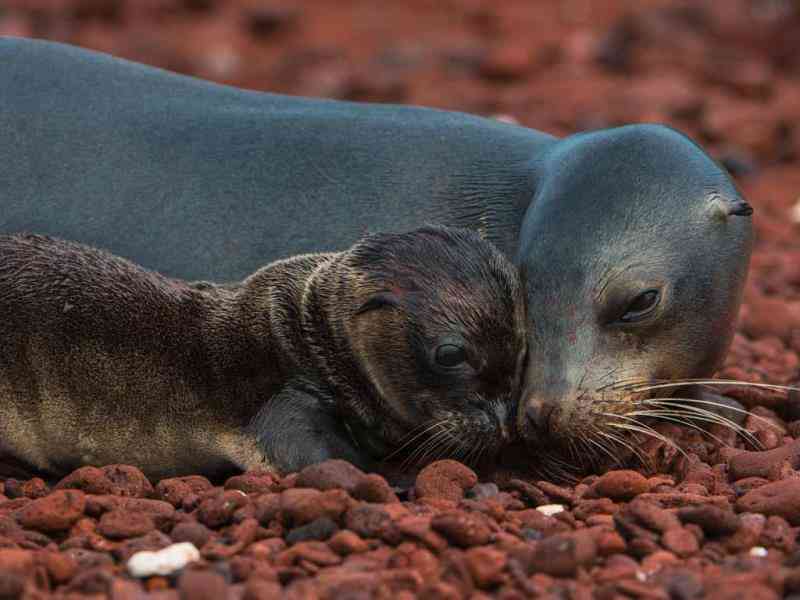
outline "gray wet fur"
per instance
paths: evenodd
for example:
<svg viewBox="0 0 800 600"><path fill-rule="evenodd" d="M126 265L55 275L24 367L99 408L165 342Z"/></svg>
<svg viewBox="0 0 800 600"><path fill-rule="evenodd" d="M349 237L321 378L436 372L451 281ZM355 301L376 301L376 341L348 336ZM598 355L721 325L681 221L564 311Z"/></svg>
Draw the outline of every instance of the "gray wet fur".
<svg viewBox="0 0 800 600"><path fill-rule="evenodd" d="M153 478L197 472L216 476L240 468L268 468L285 473L328 458L343 458L368 469L421 424L445 418L464 444L477 445L484 438L501 441L500 430L513 426L514 390L519 388L525 334L523 296L515 269L499 252L472 232L431 227L404 234L379 234L365 238L347 252L298 256L266 266L235 286L172 280L99 249L37 235L0 236L0 430L3 452L45 474L60 475L85 464L131 463ZM432 374L430 352L443 337L461 339L481 369Z"/></svg>
<svg viewBox="0 0 800 600"><path fill-rule="evenodd" d="M189 78L49 41L0 40L0 189L0 232L33 230L92 243L174 276L235 280L267 261L294 253L346 248L366 231L405 231L428 222L476 229L519 265L525 277L528 311L527 395L533 403L565 405L553 427L532 428L523 402L517 415L520 432L529 440L585 434L584 424L598 418L588 407L605 384L617 375L641 379L668 372L672 377L710 376L727 350L749 261L751 225L744 202L726 172L685 136L665 126L638 124L557 138L532 129L460 113L415 107L314 100L246 91ZM625 295L655 276L675 291L652 322L620 328L612 324L611 312L623 310ZM624 274L625 261L647 262L649 276L621 278L616 297L593 303L588 297L617 269Z"/></svg>

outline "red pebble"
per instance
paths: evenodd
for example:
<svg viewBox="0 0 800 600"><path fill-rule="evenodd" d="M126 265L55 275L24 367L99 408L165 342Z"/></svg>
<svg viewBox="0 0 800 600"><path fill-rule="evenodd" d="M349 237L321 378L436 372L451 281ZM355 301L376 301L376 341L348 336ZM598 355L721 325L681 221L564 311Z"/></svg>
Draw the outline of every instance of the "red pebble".
<svg viewBox="0 0 800 600"><path fill-rule="evenodd" d="M428 497L439 498L456 502L462 499L466 490L475 486L478 481L476 474L468 467L456 461L450 460L440 460L426 466L417 476L415 484L416 494L418 498Z"/></svg>
<svg viewBox="0 0 800 600"><path fill-rule="evenodd" d="M491 540L491 531L487 523L487 519L478 513L451 512L438 515L431 520L431 527L455 545L466 548L486 544Z"/></svg>
<svg viewBox="0 0 800 600"><path fill-rule="evenodd" d="M606 472L596 481L592 487L593 491L602 497L606 497L616 500L627 500L631 499L639 494L647 492L650 488L648 481L645 477L636 471L626 470L617 470Z"/></svg>
<svg viewBox="0 0 800 600"><path fill-rule="evenodd" d="M507 558L506 554L491 547L485 546L469 548L465 555L467 565L477 586L481 588L487 588L502 581L502 574L507 562Z"/></svg>
<svg viewBox="0 0 800 600"><path fill-rule="evenodd" d="M740 511L782 516L794 526L800 525L800 479L794 478L770 483L757 488L749 492L737 500L736 509Z"/></svg>
<svg viewBox="0 0 800 600"><path fill-rule="evenodd" d="M48 532L67 530L83 515L86 504L85 494L77 490L57 490L47 496L32 501L17 512L17 519L23 527L39 531Z"/></svg>
<svg viewBox="0 0 800 600"><path fill-rule="evenodd" d="M298 473L295 486L299 488L312 488L323 491L340 488L352 493L365 474L347 461L335 459L305 467Z"/></svg>

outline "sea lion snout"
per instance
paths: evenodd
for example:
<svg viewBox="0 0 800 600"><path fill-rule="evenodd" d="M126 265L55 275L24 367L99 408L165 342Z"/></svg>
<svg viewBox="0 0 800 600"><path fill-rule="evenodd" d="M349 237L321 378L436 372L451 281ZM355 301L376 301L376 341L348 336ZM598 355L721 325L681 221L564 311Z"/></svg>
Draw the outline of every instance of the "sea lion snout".
<svg viewBox="0 0 800 600"><path fill-rule="evenodd" d="M554 402L535 397L526 400L524 410L524 415L530 428L543 432L549 428L550 422L557 410L557 406Z"/></svg>

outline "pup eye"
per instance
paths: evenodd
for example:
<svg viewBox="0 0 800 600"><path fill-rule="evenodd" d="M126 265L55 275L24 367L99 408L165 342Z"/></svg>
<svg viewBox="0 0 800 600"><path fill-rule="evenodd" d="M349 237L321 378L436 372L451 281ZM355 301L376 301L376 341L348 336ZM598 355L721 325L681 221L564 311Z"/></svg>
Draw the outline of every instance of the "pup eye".
<svg viewBox="0 0 800 600"><path fill-rule="evenodd" d="M660 299L660 291L653 289L641 293L629 304L624 315L620 319L621 322L629 323L638 321L642 319L652 312L657 305Z"/></svg>
<svg viewBox="0 0 800 600"><path fill-rule="evenodd" d="M440 366L448 368L452 368L464 363L467 359L466 351L463 347L453 344L443 344L436 349L435 356L436 363Z"/></svg>

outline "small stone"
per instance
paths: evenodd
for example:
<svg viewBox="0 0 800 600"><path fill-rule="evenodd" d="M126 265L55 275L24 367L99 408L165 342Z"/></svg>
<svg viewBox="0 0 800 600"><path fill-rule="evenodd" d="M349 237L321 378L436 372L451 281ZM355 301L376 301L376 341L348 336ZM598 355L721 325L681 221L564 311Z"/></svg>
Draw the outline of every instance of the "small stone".
<svg viewBox="0 0 800 600"><path fill-rule="evenodd" d="M290 545L303 541L314 540L321 541L325 541L335 534L339 529L335 522L327 517L321 517L309 523L291 530L286 536L286 542Z"/></svg>
<svg viewBox="0 0 800 600"><path fill-rule="evenodd" d="M491 538L491 531L483 519L479 518L479 514L474 514L459 512L454 512L437 515L431 520L431 527L446 538L453 544L465 548L487 544Z"/></svg>
<svg viewBox="0 0 800 600"><path fill-rule="evenodd" d="M348 462L340 459L333 459L306 467L298 473L296 484L297 488L311 488L323 491L335 489L345 489L350 495L365 475L362 471Z"/></svg>
<svg viewBox="0 0 800 600"><path fill-rule="evenodd" d="M189 485L184 481L179 478L162 479L155 487L155 492L157 497L172 504L176 508L180 508L185 498L194 493Z"/></svg>
<svg viewBox="0 0 800 600"><path fill-rule="evenodd" d="M153 487L141 470L136 467L128 465L108 465L101 468L105 476L113 485L111 494L136 498L144 498L153 494Z"/></svg>
<svg viewBox="0 0 800 600"><path fill-rule="evenodd" d="M22 527L44 532L62 531L70 528L83 515L86 504L85 494L77 490L65 490L61 489L53 492L47 496L32 501L17 512L17 518Z"/></svg>
<svg viewBox="0 0 800 600"><path fill-rule="evenodd" d="M280 495L280 509L283 522L286 526L294 527L306 524L322 517L326 517L336 522L348 508L351 501L346 492L340 489L333 489L323 492L314 489L298 488L293 488L283 491ZM260 518L260 522L264 522L264 518Z"/></svg>
<svg viewBox="0 0 800 600"><path fill-rule="evenodd" d="M578 568L592 565L597 555L597 549L596 544L591 535L584 530L555 535L544 539L539 542L528 561L528 572L541 572L558 577L567 577L574 576Z"/></svg>
<svg viewBox="0 0 800 600"><path fill-rule="evenodd" d="M356 485L352 493L354 498L368 502L379 503L390 503L399 501L398 497L389 485L385 478L377 474L367 474Z"/></svg>
<svg viewBox="0 0 800 600"><path fill-rule="evenodd" d="M247 495L239 490L227 490L201 502L198 511L198 520L209 527L214 528L223 526L231 522L234 513L249 502Z"/></svg>
<svg viewBox="0 0 800 600"><path fill-rule="evenodd" d="M776 515L781 516L795 526L800 525L800 479L792 478L767 484L752 490L737 500L736 509L741 512L761 513L767 515Z"/></svg>
<svg viewBox="0 0 800 600"><path fill-rule="evenodd" d="M730 510L726 510L710 505L701 505L678 509L678 518L685 524L692 523L700 526L707 535L716 536L728 535L737 531L740 525L738 516Z"/></svg>
<svg viewBox="0 0 800 600"><path fill-rule="evenodd" d="M464 496L465 491L475 486L478 481L477 475L470 469L457 461L449 460L441 460L432 463L423 468L417 476L415 484L416 493L418 498L428 497L439 498L456 502L460 501Z"/></svg>
<svg viewBox="0 0 800 600"><path fill-rule="evenodd" d="M185 542L172 545L156 552L144 551L134 554L127 562L127 571L134 577L149 577L153 575L169 575L178 571L190 563L200 559L200 553L193 544Z"/></svg>
<svg viewBox="0 0 800 600"><path fill-rule="evenodd" d="M218 600L227 598L228 592L227 585L222 575L213 571L187 570L182 573L178 581L178 586L181 600Z"/></svg>
<svg viewBox="0 0 800 600"><path fill-rule="evenodd" d="M629 500L636 496L649 490L649 484L647 479L638 472L630 470L617 470L607 472L600 477L591 488L600 496L608 497L614 500Z"/></svg>
<svg viewBox="0 0 800 600"><path fill-rule="evenodd" d="M282 589L279 583L262 579L257 577L247 579L241 600L271 600L282 597Z"/></svg>
<svg viewBox="0 0 800 600"><path fill-rule="evenodd" d="M564 505L558 504L549 504L536 507L536 510L547 516L552 516L556 514L564 512L565 508Z"/></svg>
<svg viewBox="0 0 800 600"><path fill-rule="evenodd" d="M124 510L113 510L102 515L98 527L98 532L107 537L113 539L122 539L140 536L145 534L155 528L155 524L153 518L149 515L145 513L132 512Z"/></svg>
<svg viewBox="0 0 800 600"><path fill-rule="evenodd" d="M0 551L0 572L9 572L22 575L26 575L32 571L34 566L34 554L31 550L8 548L2 548Z"/></svg>
<svg viewBox="0 0 800 600"><path fill-rule="evenodd" d="M212 536L212 531L201 523L194 521L186 521L175 525L170 533L172 540L177 543L184 542L189 542L198 548L202 548Z"/></svg>
<svg viewBox="0 0 800 600"><path fill-rule="evenodd" d="M768 551L765 547L756 546L751 548L748 552L749 555L755 557L765 557L768 555Z"/></svg>
<svg viewBox="0 0 800 600"><path fill-rule="evenodd" d="M328 541L328 546L338 554L344 556L366 552L369 548L368 544L354 532L347 530L341 530L334 534Z"/></svg>
<svg viewBox="0 0 800 600"><path fill-rule="evenodd" d="M678 556L684 558L695 554L699 549L699 544L697 538L688 531L684 529L671 529L664 533L661 540L664 547Z"/></svg>
<svg viewBox="0 0 800 600"><path fill-rule="evenodd" d="M496 497L499 493L499 489L496 483L479 483L465 492L466 497L471 499L482 500Z"/></svg>
<svg viewBox="0 0 800 600"><path fill-rule="evenodd" d="M37 556L38 561L44 566L51 579L58 584L62 584L68 582L77 573L78 567L77 563L73 558L66 554L61 552L44 552Z"/></svg>
<svg viewBox="0 0 800 600"><path fill-rule="evenodd" d="M276 482L273 474L268 471L247 471L249 472L229 478L224 485L225 489L239 490L249 494L260 494L272 491L276 486Z"/></svg>
<svg viewBox="0 0 800 600"><path fill-rule="evenodd" d="M488 546L472 547L465 553L465 557L468 567L477 586L481 588L487 588L493 585L501 583L502 579L502 573L505 568L507 561L507 557L505 553Z"/></svg>

